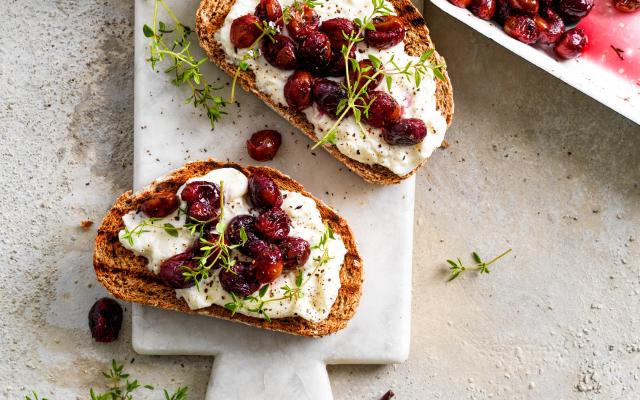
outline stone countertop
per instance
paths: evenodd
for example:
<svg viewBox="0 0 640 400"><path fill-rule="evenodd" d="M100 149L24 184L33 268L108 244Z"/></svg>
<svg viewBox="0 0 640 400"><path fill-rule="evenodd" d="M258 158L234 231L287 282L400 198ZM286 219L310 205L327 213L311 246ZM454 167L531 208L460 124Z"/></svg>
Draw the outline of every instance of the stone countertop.
<svg viewBox="0 0 640 400"><path fill-rule="evenodd" d="M412 344L410 360L398 366L329 366L335 399L376 399L391 387L400 399L630 399L640 394L640 127L630 122L428 5L425 16L439 50L446 57L455 90L456 116L448 135L449 148L437 152L417 177L414 258ZM133 10L131 1L5 0L0 5L3 45L0 49L0 179L5 189L0 195L1 216L0 260L0 398L21 399L30 388L55 399L87 399L88 387L105 388L100 373L112 358L123 361L139 381L171 389L183 384L189 386L194 400L203 397L212 360L205 357L152 357L135 355L131 349L129 312L118 342L106 346L92 343L85 316L94 299L105 294L92 275L91 254L96 225L115 197L132 186L132 38ZM445 259L459 256L469 263L473 249L488 259L512 246L513 253L495 265L490 276L470 273L448 284ZM97 223L86 232L78 225L87 218Z"/></svg>

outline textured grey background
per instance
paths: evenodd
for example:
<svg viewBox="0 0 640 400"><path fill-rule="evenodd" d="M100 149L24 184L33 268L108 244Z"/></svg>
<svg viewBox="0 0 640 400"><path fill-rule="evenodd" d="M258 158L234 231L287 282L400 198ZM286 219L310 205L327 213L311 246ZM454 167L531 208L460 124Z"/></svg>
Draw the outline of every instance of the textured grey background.
<svg viewBox="0 0 640 400"><path fill-rule="evenodd" d="M448 134L449 148L436 154L418 176L415 233L412 352L408 362L395 366L333 366L329 368L336 399L375 399L392 387L401 399L640 399L640 128L427 5L425 14L440 52L446 57L456 93L456 118ZM100 373L111 358L135 362L129 367L140 380L162 387L190 386L194 400L203 396L212 360L202 357L141 357L131 351L128 317L118 343L98 346L91 341L85 315L93 300L105 292L96 284L90 264L95 225L88 233L78 227L82 219L98 221L115 197L132 186L132 3L127 0L4 1L0 2L0 181L4 189L0 193L0 398L19 399L31 388L58 399L87 398L88 387L103 388ZM488 258L510 247L515 250L487 276L469 275L447 285L445 258L460 256L467 260L475 248Z"/></svg>

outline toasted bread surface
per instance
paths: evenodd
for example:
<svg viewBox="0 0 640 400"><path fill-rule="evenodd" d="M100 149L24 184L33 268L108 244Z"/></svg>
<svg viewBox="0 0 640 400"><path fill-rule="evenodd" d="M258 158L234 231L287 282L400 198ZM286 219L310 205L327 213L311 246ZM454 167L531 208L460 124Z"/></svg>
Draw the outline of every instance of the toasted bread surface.
<svg viewBox="0 0 640 400"><path fill-rule="evenodd" d="M236 0L202 0L196 14L196 28L201 46L208 56L210 60L233 77L236 73L237 66L227 62L223 47L215 39L215 33L222 28L226 17ZM434 47L429 35L429 31L421 14L409 0L390 0L400 18L404 21L406 29L405 44L405 51L411 56L419 56L427 50ZM323 147L337 159L368 182L380 184L394 184L398 183L414 174L427 161L425 160L406 175L399 176L387 168L379 164L370 165L354 160L341 153L335 145L328 144ZM296 111L285 105L279 104L257 88L254 73L248 70L239 72L238 81L243 89L253 93L284 118L299 129L313 141L317 140L313 126L302 112ZM437 108L444 116L449 126L452 122L454 107L452 86L448 75L445 69L444 73L446 80L436 80L436 98ZM444 59L435 51L434 56L437 64L444 64Z"/></svg>
<svg viewBox="0 0 640 400"><path fill-rule="evenodd" d="M363 279L362 262L354 236L346 221L333 210L304 190L304 187L289 177L272 168L266 167L242 167L237 164L209 160L189 163L183 167L156 181L139 193L126 192L120 196L104 218L98 232L95 243L94 260L94 268L98 281L116 297L123 300L170 310L199 314L230 320L266 329L284 332L297 335L318 337L333 333L345 327L356 311L361 295ZM323 220L327 221L333 230L341 236L347 250L340 273L341 287L336 300L327 319L319 323L314 323L299 317L272 319L272 322L240 314L231 316L231 312L223 307L215 305L197 310L191 310L183 299L177 298L174 289L164 285L156 275L147 268L147 260L124 248L119 241L118 233L125 227L121 217L131 211L138 210L140 204L156 192L167 191L174 192L191 177L204 175L212 170L225 167L236 168L247 176L258 171L271 177L281 189L298 192L314 200Z"/></svg>

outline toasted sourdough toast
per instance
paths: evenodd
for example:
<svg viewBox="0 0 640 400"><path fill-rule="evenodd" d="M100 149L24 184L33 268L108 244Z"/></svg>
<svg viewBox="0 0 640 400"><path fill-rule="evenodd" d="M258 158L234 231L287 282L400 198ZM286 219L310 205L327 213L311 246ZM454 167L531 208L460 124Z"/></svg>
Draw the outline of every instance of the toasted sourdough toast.
<svg viewBox="0 0 640 400"><path fill-rule="evenodd" d="M210 60L233 77L236 72L237 66L227 62L223 48L215 39L215 33L222 28L226 17L236 0L202 0L196 14L196 28L201 46L208 56ZM434 47L429 35L429 31L421 14L409 0L390 0L400 18L404 21L406 29L405 44L405 51L412 56L419 56L425 51ZM377 164L373 165L368 165L352 159L341 153L335 145L324 145L325 149L337 159L368 182L382 184L393 184L398 183L412 175L424 164L425 160L408 174L400 176L383 166ZM257 88L254 74L250 71L241 71L238 77L238 81L244 90L252 92L283 117L299 129L313 141L317 140L313 127L304 114L277 103ZM454 107L452 86L448 75L445 69L444 74L446 78L444 81L436 80L436 96L437 108L444 116L449 126L452 121ZM444 59L435 51L434 56L438 64L444 64Z"/></svg>
<svg viewBox="0 0 640 400"><path fill-rule="evenodd" d="M361 295L363 279L362 263L353 234L346 221L333 210L304 190L304 187L289 177L272 168L266 167L249 167L245 168L233 163L224 163L210 160L189 163L166 176L155 181L140 193L127 192L120 196L104 218L98 232L95 243L94 260L94 267L97 278L102 285L117 298L128 301L170 310L199 314L240 322L258 327L297 335L318 337L333 333L345 327L356 311ZM319 323L313 323L300 317L273 319L271 323L258 318L237 314L232 317L231 312L223 307L215 305L197 310L191 310L183 299L177 298L174 289L163 284L159 278L146 267L147 260L124 248L119 241L118 232L125 227L121 217L130 211L137 210L142 202L149 198L154 192L165 191L175 192L191 177L203 175L214 169L224 167L235 168L248 175L258 171L271 177L281 189L298 192L314 200L323 220L327 221L333 230L341 236L347 251L340 273L341 286L336 300L327 319Z"/></svg>

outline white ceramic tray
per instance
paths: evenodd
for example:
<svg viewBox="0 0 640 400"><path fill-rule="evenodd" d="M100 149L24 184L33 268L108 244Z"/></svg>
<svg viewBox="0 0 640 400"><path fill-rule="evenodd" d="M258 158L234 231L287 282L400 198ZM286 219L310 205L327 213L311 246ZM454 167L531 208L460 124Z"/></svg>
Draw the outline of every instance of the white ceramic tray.
<svg viewBox="0 0 640 400"><path fill-rule="evenodd" d="M452 4L447 0L431 0L432 3L450 15L474 29L487 37L565 82L640 125L640 82L635 83L617 76L588 59L582 58L571 60L559 61L543 50L520 42L507 35L499 24L494 21L485 21L473 15L469 10L458 7ZM640 14L636 14L635 18L640 18Z"/></svg>
<svg viewBox="0 0 640 400"><path fill-rule="evenodd" d="M254 97L245 93L238 96L241 107L231 106L214 131L210 130L208 119L191 106L181 105L186 92L171 85L167 76L153 72L145 61L147 43L142 34L142 26L151 20L152 0L136 0L135 55L135 93L134 186L139 188L186 161L212 157L246 164L253 163L246 154L245 141L252 132L267 126L283 133L283 145L274 161L269 164L283 171L304 184L307 189L338 210L350 223L356 235L364 261L365 275L364 293L355 317L343 332L321 339L304 338L260 330L230 322L137 306L133 307L133 347L138 352L148 354L191 354L216 356L206 399L313 399L332 399L326 364L353 363L400 363L408 356L410 335L411 267L414 194L414 177L397 186L387 187L367 184L321 150L311 154L308 140ZM192 25L198 0L169 0L170 5L182 21ZM228 77L209 64L205 69L205 76L224 85L230 83Z"/></svg>

